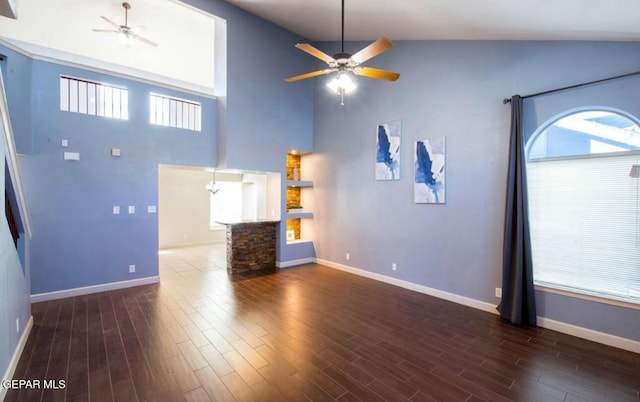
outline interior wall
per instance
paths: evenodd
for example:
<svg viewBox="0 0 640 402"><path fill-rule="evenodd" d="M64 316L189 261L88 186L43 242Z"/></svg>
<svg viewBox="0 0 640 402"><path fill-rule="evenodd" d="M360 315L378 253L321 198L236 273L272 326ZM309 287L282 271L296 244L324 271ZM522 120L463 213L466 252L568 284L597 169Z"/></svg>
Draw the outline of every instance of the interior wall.
<svg viewBox="0 0 640 402"><path fill-rule="evenodd" d="M286 150L291 148L310 150L312 146L313 128L313 83L308 81L288 83L283 80L287 76L309 71L315 68L315 59L295 48L295 44L306 40L256 16L220 0L184 0L188 4L227 20L227 83L226 112L224 128L220 133L220 149L222 168L277 172L284 171Z"/></svg>
<svg viewBox="0 0 640 402"><path fill-rule="evenodd" d="M210 193L206 188L212 180L212 173L203 169L168 166L159 166L158 199L159 245L160 249L180 247L226 241L225 231L220 229L210 230Z"/></svg>
<svg viewBox="0 0 640 402"><path fill-rule="evenodd" d="M365 64L399 72L402 77L394 83L357 77L358 89L346 97L342 107L338 97L325 91L323 79L316 80L314 127L314 153L308 156L314 163L314 243L318 258L497 305L494 289L501 286L502 251L507 160L509 142L510 108L501 101L517 93L523 95L634 71L640 63L640 44L603 42L433 41L396 42L395 47ZM591 302L538 292L539 314L564 322L640 341L640 311ZM413 149L415 141L446 136L447 146L446 177L446 205L413 204ZM402 119L400 181L375 181L374 171L377 124ZM368 43L346 43L346 51L354 52ZM329 53L338 43L319 43L319 48ZM392 262L397 264L397 272L391 269Z"/></svg>
<svg viewBox="0 0 640 402"><path fill-rule="evenodd" d="M158 276L158 215L147 208L158 205L158 164L171 164L191 166L216 166L216 103L213 99L194 96L138 82L58 64L34 60L30 71L14 69L16 75L31 77L33 91L31 105L33 141L31 152L20 159L25 187L25 193L33 225L33 236L31 246L31 293L36 294L141 278ZM59 111L59 78L61 74L128 87L129 96L129 121ZM199 101L202 105L202 132L149 125L148 92L153 92ZM25 104L10 95L8 103L17 107L17 115L28 114L22 108ZM80 161L63 161L64 151L80 153ZM7 58L9 66L22 65L22 54ZM15 129L16 138L31 135L22 129ZM121 149L121 157L111 157L111 148ZM136 273L128 273L128 266L136 264ZM61 139L68 139L68 148L62 148ZM113 206L120 206L120 214L113 214ZM133 214L128 213L129 206L136 208Z"/></svg>

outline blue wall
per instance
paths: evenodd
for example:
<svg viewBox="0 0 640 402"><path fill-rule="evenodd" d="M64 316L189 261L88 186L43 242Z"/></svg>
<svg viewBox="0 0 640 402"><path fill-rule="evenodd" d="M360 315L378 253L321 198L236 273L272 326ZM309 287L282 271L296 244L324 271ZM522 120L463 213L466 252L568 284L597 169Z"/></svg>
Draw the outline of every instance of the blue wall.
<svg viewBox="0 0 640 402"><path fill-rule="evenodd" d="M197 166L214 166L216 162L216 100L181 93L138 82L41 61L32 61L30 70L19 70L32 79L32 150L21 159L25 191L34 231L31 247L31 293L35 294L154 276L158 276L158 227L157 214L147 214L147 205L158 205L158 163ZM63 74L127 87L129 92L129 121L59 111L59 78ZM202 103L202 132L149 125L148 120L148 92L156 92L195 100ZM63 151L80 152L80 161L63 161ZM24 66L24 55L14 54L8 58L9 67L16 63ZM14 134L20 139L31 134L27 131L16 129ZM110 148L120 148L122 157L111 157ZM12 106L25 104L9 94L9 102ZM121 215L114 215L111 208L115 205L121 206ZM131 215L126 212L129 205L135 206L136 213ZM130 264L136 264L136 272L131 274L127 271ZM61 139L68 139L68 149L61 146Z"/></svg>
<svg viewBox="0 0 640 402"><path fill-rule="evenodd" d="M402 77L394 83L358 77L358 89L340 106L338 97L327 92L322 79L316 80L314 127L315 247L319 258L422 285L491 304L499 303L493 291L501 285L501 274L506 175L511 107L503 105L502 100L518 92L522 95L633 71L640 65L640 43L477 41L416 42L397 42L395 47L370 61L366 65L400 72ZM538 292L539 313L545 317L640 341L640 311L600 304L596 310L590 302ZM441 136L447 137L446 205L414 204L412 195L413 149L414 141ZM374 178L376 125L398 119L402 119L401 172L399 181L377 182ZM347 51L357 51L367 43L347 43ZM624 94L628 101L635 101L638 90L631 89ZM336 42L317 45L330 53ZM392 271L394 261L399 269Z"/></svg>
<svg viewBox="0 0 640 402"><path fill-rule="evenodd" d="M285 77L314 70L318 66L315 59L295 48L295 44L307 40L221 0L186 0L185 2L226 20L227 30L227 94L218 100L223 107L221 119L223 123L219 131L219 166L228 168L277 172L281 172L284 181L286 164L286 152L290 149L313 151L314 88L312 79L288 84L284 81ZM279 234L278 261L285 262L314 256L314 249L309 245L286 245L286 225L281 224ZM281 196L281 211L285 211L285 199L286 189L283 185Z"/></svg>
<svg viewBox="0 0 640 402"><path fill-rule="evenodd" d="M32 141L32 123L31 104L32 100L31 93L32 88L31 73L30 75L32 62L31 58L19 56L16 52L3 47L0 50L0 54L7 56L4 68L4 76L5 88L7 99L11 99L9 106L10 117L14 133L22 133L15 138L16 144L16 149L19 154L31 153Z"/></svg>
<svg viewBox="0 0 640 402"><path fill-rule="evenodd" d="M227 87L225 124L220 133L221 138L220 161L221 167L278 172L284 172L286 164L286 152L289 148L312 151L313 125L313 84L311 80L294 83L285 83L284 77L313 70L316 66L313 58L296 49L294 45L304 39L234 6L219 0L188 0L184 2L227 20Z"/></svg>

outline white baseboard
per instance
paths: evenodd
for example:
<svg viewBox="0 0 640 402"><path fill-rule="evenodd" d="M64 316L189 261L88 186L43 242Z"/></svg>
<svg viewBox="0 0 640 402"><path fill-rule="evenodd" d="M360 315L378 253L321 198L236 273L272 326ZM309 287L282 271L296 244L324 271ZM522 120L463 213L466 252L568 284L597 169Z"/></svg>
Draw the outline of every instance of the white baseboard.
<svg viewBox="0 0 640 402"><path fill-rule="evenodd" d="M156 283L160 282L160 276L151 276L153 277L148 277L124 281L108 283L103 284L57 291L31 295L31 303L46 301L83 295L113 290L126 288L143 285Z"/></svg>
<svg viewBox="0 0 640 402"><path fill-rule="evenodd" d="M466 297L443 291L425 286L375 273L321 259L317 259L317 263L323 265L340 270L383 282L432 296L491 313L498 314L495 305Z"/></svg>
<svg viewBox="0 0 640 402"><path fill-rule="evenodd" d="M1 380L8 380L13 378L14 373L27 341L33 326L33 316L30 316L28 321L16 347L13 354L6 371L3 376ZM5 397L8 390L0 384L0 401L3 401Z"/></svg>
<svg viewBox="0 0 640 402"><path fill-rule="evenodd" d="M277 261L276 263L276 267L281 268L286 268L301 265L313 263L317 262L315 261L317 260L313 257L307 257L309 258L304 258L300 259L281 262L282 261Z"/></svg>
<svg viewBox="0 0 640 402"><path fill-rule="evenodd" d="M321 259L317 259L317 263L326 266L393 285L450 301L494 314L498 314L495 305L421 285L348 266ZM589 329L538 316L537 321L538 326L548 329L585 339L606 345L633 352L640 353L640 342L634 340Z"/></svg>
<svg viewBox="0 0 640 402"><path fill-rule="evenodd" d="M537 321L538 325L541 327L599 343L640 354L640 342L633 340L593 330L538 316Z"/></svg>

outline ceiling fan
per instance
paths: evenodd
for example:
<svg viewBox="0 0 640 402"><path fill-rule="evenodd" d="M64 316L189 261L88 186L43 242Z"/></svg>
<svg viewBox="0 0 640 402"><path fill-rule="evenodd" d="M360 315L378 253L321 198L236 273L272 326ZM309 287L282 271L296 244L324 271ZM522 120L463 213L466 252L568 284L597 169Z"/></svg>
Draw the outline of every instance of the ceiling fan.
<svg viewBox="0 0 640 402"><path fill-rule="evenodd" d="M133 27L128 26L128 12L131 8L131 5L127 2L123 2L121 6L125 9L124 23L123 25L119 25L108 18L104 16L100 17L116 29L93 29L94 32L107 33L114 33L119 35L125 44L129 44L134 39L142 42L151 46L156 47L158 44L137 34L141 29L137 27Z"/></svg>
<svg viewBox="0 0 640 402"><path fill-rule="evenodd" d="M311 45L306 43L297 43L295 47L327 63L329 68L310 72L285 78L285 81L292 82L304 79L328 74L334 72L338 72L338 76L329 82L328 86L342 97L342 104L344 104L344 94L355 88L355 85L348 74L353 74L370 78L395 81L400 77L400 73L361 66L359 65L368 60L393 47L393 43L388 39L383 37L378 39L366 47L352 55L344 51L344 0L342 0L342 25L341 52L334 55L330 56Z"/></svg>

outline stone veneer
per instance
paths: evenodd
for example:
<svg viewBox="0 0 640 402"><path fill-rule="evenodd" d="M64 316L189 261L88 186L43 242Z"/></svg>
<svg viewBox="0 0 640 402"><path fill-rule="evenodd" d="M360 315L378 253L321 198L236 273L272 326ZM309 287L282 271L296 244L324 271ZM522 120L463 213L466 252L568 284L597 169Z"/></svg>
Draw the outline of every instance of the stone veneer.
<svg viewBox="0 0 640 402"><path fill-rule="evenodd" d="M301 237L301 219L299 218L295 218L293 219L287 219L286 222L287 230L294 230L294 239L298 241Z"/></svg>
<svg viewBox="0 0 640 402"><path fill-rule="evenodd" d="M287 154L286 163L287 161L286 172L286 180L290 181L294 180L294 168L297 168L299 175L298 180L300 180L301 174L301 158L299 154L295 155Z"/></svg>
<svg viewBox="0 0 640 402"><path fill-rule="evenodd" d="M272 271L276 269L276 230L278 222L246 222L248 223L227 224L226 228L227 246L227 269L230 274L236 274L262 270L268 270Z"/></svg>

